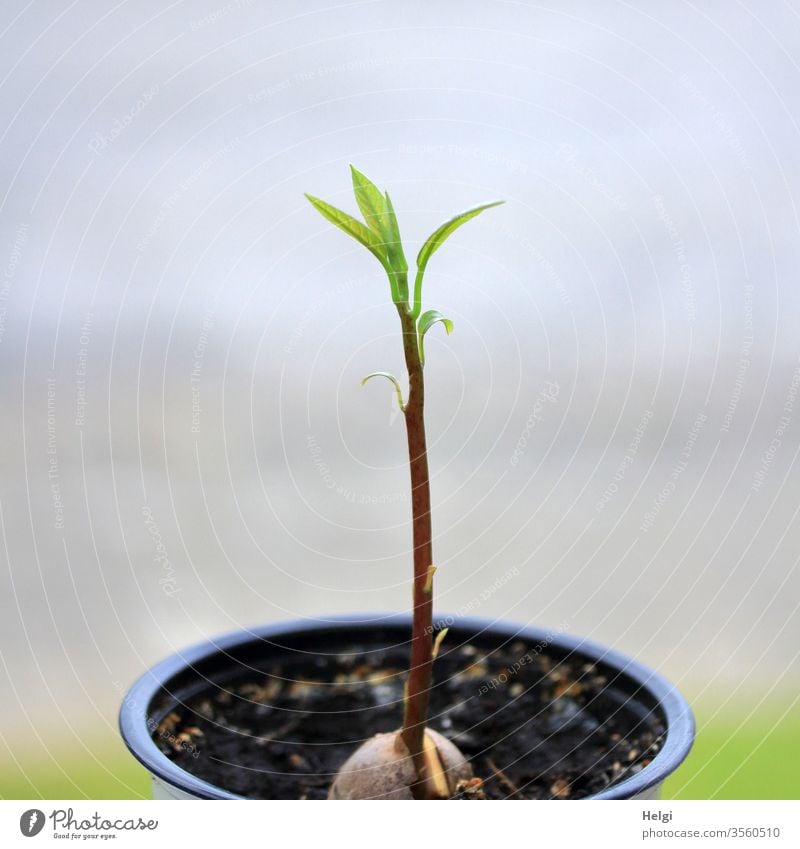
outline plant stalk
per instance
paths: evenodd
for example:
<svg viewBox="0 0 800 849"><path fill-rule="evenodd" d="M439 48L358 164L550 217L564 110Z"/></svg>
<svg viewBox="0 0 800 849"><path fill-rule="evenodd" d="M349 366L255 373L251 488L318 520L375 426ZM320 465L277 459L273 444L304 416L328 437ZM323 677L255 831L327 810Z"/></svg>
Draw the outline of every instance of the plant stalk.
<svg viewBox="0 0 800 849"><path fill-rule="evenodd" d="M424 738L432 679L433 651L432 606L432 587L430 571L432 564L432 538L430 484L424 418L424 378L415 318L406 305L398 306L402 326L404 351L409 380L409 392L405 408L411 487L414 578L413 583L413 616L411 654L401 734L404 743L412 757L418 780L412 791L417 798L429 798L431 779L429 765L425 756Z"/></svg>

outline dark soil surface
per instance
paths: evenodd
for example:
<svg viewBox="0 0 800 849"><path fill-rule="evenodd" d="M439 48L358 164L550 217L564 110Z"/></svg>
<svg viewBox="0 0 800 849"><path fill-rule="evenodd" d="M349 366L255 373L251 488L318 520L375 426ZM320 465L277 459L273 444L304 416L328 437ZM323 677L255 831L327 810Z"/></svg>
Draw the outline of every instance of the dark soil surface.
<svg viewBox="0 0 800 849"><path fill-rule="evenodd" d="M430 725L455 742L483 782L486 799L523 799L580 798L595 793L645 767L659 750L664 730L661 716L625 694L596 667L575 656L555 661L538 647L517 641L485 654L469 644L443 650L436 662L436 680L431 700ZM325 799L333 775L361 741L375 734L400 728L406 653L401 647L360 652L355 648L337 655L309 656L299 664L296 654L282 664L278 660L222 686L210 684L207 691L169 712L159 723L153 736L161 750L187 771L234 794L261 799Z"/></svg>

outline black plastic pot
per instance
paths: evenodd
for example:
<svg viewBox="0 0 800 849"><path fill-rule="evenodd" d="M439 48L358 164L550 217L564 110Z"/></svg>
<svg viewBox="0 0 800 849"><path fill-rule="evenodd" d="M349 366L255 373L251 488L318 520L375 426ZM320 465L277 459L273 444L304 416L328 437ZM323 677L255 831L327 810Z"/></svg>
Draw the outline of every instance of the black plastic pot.
<svg viewBox="0 0 800 849"><path fill-rule="evenodd" d="M153 731L165 716L208 688L210 682L218 684L232 681L271 658L334 652L338 643L363 639L365 643L395 645L407 642L410 632L409 615L373 615L267 625L251 631L240 631L202 643L170 657L153 667L134 684L124 699L120 713L120 729L127 747L152 775L154 799L236 799L243 798L195 777L164 755L153 739ZM657 711L667 731L659 753L639 772L590 797L594 799L658 798L662 782L679 766L688 753L694 741L694 720L687 702L669 682L645 666L613 650L585 639L548 633L540 629L470 618L456 620L450 627L449 640L469 642L480 649L491 650L512 640L521 640L533 646L547 642L547 654L556 659L569 658L593 664L612 682L608 695L620 705L638 708L643 715ZM439 617L450 622L452 617Z"/></svg>

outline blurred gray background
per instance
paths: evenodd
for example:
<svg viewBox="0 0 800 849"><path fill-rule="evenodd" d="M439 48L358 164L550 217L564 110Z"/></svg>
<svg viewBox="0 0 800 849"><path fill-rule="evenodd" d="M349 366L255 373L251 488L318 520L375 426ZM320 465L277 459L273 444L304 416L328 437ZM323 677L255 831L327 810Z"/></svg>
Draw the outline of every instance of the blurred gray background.
<svg viewBox="0 0 800 849"><path fill-rule="evenodd" d="M367 252L323 221L302 198L305 190L354 212L347 165L351 161L392 194L410 259L441 220L496 196L508 202L463 227L430 262L424 301L455 320L455 333L428 335L428 404L439 610L562 627L614 645L663 671L697 701L795 704L798 688L800 372L798 55L800 14L797 4L565 2L551 8L532 2L133 2L118 3L6 3L1 38L0 376L2 419L0 619L2 731L8 752L101 734L112 740L120 694L149 664L195 640L264 621L409 607L410 531L404 432L388 384L358 382L370 370L403 371L398 323L380 266Z"/></svg>

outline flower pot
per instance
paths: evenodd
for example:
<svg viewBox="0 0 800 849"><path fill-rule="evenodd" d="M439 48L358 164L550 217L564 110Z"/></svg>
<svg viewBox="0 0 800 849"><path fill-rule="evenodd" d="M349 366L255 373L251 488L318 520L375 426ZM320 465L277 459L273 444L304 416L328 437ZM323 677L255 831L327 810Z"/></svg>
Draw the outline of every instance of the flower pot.
<svg viewBox="0 0 800 849"><path fill-rule="evenodd" d="M154 799L320 798L338 767L366 736L400 727L403 667L407 661L410 619L407 615L372 615L270 625L205 642L162 661L140 678L125 696L120 714L120 730L129 750L152 774ZM695 738L691 708L670 683L640 663L590 641L541 629L480 620L440 617L450 628L436 661L429 725L452 739L470 759L490 798L538 798L657 799L663 782L685 758Z"/></svg>

